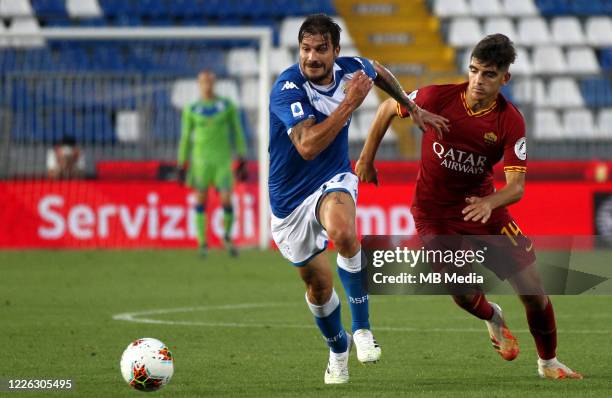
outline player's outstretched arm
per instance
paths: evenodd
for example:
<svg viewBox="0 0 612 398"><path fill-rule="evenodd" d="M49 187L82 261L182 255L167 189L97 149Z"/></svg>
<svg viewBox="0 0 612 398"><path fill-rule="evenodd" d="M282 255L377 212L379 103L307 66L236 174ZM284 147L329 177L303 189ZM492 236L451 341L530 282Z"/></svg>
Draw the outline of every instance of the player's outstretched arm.
<svg viewBox="0 0 612 398"><path fill-rule="evenodd" d="M521 172L505 172L506 180L506 185L501 189L485 197L469 197L465 199L468 204L462 211L465 221L470 221L486 223L491 215L492 210L518 202L522 197L524 192L525 178L525 173Z"/></svg>
<svg viewBox="0 0 612 398"><path fill-rule="evenodd" d="M368 133L366 141L355 167L355 171L361 182L372 183L378 185L377 172L374 166L374 160L380 144L392 121L396 114L396 101L391 98L386 100L379 106L376 114Z"/></svg>
<svg viewBox="0 0 612 398"><path fill-rule="evenodd" d="M426 130L426 124L430 124L436 131L440 138L444 132L449 132L449 121L445 118L422 109L415 104L408 96L395 76L386 68L376 61L373 61L373 65L376 72L377 76L374 82L377 86L388 94L400 104L407 108L413 121L420 127L423 132Z"/></svg>
<svg viewBox="0 0 612 398"><path fill-rule="evenodd" d="M335 110L323 121L318 124L311 118L299 123L292 128L289 136L296 149L305 160L312 160L331 144L348 120L355 109L359 107L369 92L373 85L372 79L362 72L358 72L347 84L345 98Z"/></svg>

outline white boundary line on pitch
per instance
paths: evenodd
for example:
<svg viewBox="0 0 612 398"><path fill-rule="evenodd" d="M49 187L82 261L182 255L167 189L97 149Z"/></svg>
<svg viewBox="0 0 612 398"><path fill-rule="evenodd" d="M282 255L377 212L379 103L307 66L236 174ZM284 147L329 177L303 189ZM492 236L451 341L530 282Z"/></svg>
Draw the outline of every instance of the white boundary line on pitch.
<svg viewBox="0 0 612 398"><path fill-rule="evenodd" d="M242 303L240 304L232 304L208 306L184 307L165 309L157 309L144 311L123 313L113 315L112 320L151 324L157 324L187 326L217 327L240 328L276 328L291 329L314 328L313 325L272 323L246 323L224 322L186 321L165 320L149 318L141 318L144 316L187 312L208 311L222 310L220 311L260 308L266 308L295 306L297 303ZM483 333L483 328L424 328L408 327L376 326L375 331L410 332L426 332L459 333L463 332L470 333ZM575 330L569 329L561 331L564 334L599 334L603 335L612 334L612 330ZM523 333L529 333L528 329L513 329L513 331Z"/></svg>

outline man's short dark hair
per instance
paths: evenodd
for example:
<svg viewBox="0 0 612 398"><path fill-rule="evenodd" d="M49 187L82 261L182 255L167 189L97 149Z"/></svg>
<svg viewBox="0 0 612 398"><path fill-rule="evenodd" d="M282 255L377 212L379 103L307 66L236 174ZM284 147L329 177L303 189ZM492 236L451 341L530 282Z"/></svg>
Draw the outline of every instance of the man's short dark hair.
<svg viewBox="0 0 612 398"><path fill-rule="evenodd" d="M506 36L502 34L491 34L482 39L474 48L470 56L485 65L495 65L500 70L507 70L511 64L516 60L516 53L513 42Z"/></svg>
<svg viewBox="0 0 612 398"><path fill-rule="evenodd" d="M341 28L332 18L325 14L314 14L307 17L302 24L299 30L298 39L298 43L301 43L305 35L322 35L325 39L329 38L334 48L339 48Z"/></svg>

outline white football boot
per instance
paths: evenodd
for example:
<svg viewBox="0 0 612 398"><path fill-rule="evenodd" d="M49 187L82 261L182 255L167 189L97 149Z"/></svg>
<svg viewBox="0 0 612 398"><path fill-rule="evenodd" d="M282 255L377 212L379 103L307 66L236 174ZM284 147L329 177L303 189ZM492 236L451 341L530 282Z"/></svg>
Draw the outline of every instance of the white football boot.
<svg viewBox="0 0 612 398"><path fill-rule="evenodd" d="M485 322L487 326L493 348L495 349L504 360L511 361L517 357L520 351L518 341L512 334L506 325L500 306L495 303L491 302L490 303L494 310L494 314L491 320Z"/></svg>
<svg viewBox="0 0 612 398"><path fill-rule="evenodd" d="M584 377L579 373L574 371L559 361L555 358L547 360L538 359L538 373L541 378L554 379L581 379Z"/></svg>
<svg viewBox="0 0 612 398"><path fill-rule="evenodd" d="M335 353L330 350L329 361L324 376L324 380L325 384L341 384L348 383L349 379L348 364L350 351L352 346L352 338L350 334L346 332L347 338L347 350L342 353Z"/></svg>
<svg viewBox="0 0 612 398"><path fill-rule="evenodd" d="M376 363L380 359L381 353L381 349L374 337L371 331L367 329L359 329L354 332L353 338L357 353L357 357L359 361L364 364L369 363Z"/></svg>

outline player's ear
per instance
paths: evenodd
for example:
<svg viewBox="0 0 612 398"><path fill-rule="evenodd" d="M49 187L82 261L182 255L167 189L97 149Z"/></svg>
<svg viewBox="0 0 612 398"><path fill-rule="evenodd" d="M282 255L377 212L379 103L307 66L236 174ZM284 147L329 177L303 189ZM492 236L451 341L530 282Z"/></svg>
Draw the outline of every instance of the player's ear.
<svg viewBox="0 0 612 398"><path fill-rule="evenodd" d="M339 44L338 46L334 48L334 56L336 59L339 55L340 51L341 48Z"/></svg>
<svg viewBox="0 0 612 398"><path fill-rule="evenodd" d="M507 85L509 82L511 78L511 73L508 71L507 70L504 74L504 76L502 82L503 85Z"/></svg>

